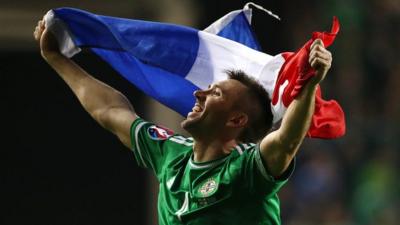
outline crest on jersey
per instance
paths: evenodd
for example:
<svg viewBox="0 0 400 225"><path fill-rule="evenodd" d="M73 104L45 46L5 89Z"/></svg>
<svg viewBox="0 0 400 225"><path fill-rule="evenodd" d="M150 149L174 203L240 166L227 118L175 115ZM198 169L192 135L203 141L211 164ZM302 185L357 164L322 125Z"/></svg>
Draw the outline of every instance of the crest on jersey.
<svg viewBox="0 0 400 225"><path fill-rule="evenodd" d="M150 138L154 140L165 140L169 137L173 135L173 131L171 130L170 129L155 125L151 125L147 130L147 132Z"/></svg>
<svg viewBox="0 0 400 225"><path fill-rule="evenodd" d="M218 185L218 184L214 178L209 178L203 183L199 189L199 193L204 197L207 197L215 193L217 189Z"/></svg>

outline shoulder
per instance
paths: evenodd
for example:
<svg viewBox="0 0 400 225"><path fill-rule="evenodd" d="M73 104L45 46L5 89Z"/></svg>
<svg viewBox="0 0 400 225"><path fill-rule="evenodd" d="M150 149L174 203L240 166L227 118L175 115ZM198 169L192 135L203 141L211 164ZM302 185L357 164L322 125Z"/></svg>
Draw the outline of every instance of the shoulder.
<svg viewBox="0 0 400 225"><path fill-rule="evenodd" d="M239 170L240 170L244 169L244 165L246 165L250 159L252 155L254 155L255 150L257 145L253 143L240 143L233 148L231 154L230 152L229 160L227 160L228 166L229 164L230 169Z"/></svg>
<svg viewBox="0 0 400 225"><path fill-rule="evenodd" d="M169 148L192 148L193 144L193 138L188 138L182 135L176 133L172 130L164 126L156 124L146 121L141 118L137 118L131 125L131 139L134 147L148 146L149 147L162 149Z"/></svg>
<svg viewBox="0 0 400 225"><path fill-rule="evenodd" d="M172 130L163 126L152 123L142 119L142 118L138 117L132 122L131 127L131 133L132 135L136 135L140 132L144 133L145 134L151 139L156 141L159 140L165 140L171 136L174 135L175 132Z"/></svg>
<svg viewBox="0 0 400 225"><path fill-rule="evenodd" d="M186 137L182 135L178 134L174 134L168 138L168 141L172 144L174 144L178 146L182 146L193 147L194 141L192 137Z"/></svg>
<svg viewBox="0 0 400 225"><path fill-rule="evenodd" d="M233 148L231 155L232 160L233 159L242 160L248 156L250 154L256 150L257 146L256 144L252 143L241 143L237 145Z"/></svg>

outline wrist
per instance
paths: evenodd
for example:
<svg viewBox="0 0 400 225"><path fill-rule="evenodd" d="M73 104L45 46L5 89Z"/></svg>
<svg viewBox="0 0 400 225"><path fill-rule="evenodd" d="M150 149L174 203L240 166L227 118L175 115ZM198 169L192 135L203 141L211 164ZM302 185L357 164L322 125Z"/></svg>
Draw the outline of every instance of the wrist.
<svg viewBox="0 0 400 225"><path fill-rule="evenodd" d="M42 49L41 53L42 57L48 62L51 63L49 62L55 61L59 59L64 57L60 52L54 51L43 51Z"/></svg>
<svg viewBox="0 0 400 225"><path fill-rule="evenodd" d="M315 91L317 88L319 84L319 82L315 80L311 79L312 80L308 80L310 81L305 85L304 89L306 89L310 91Z"/></svg>
<svg viewBox="0 0 400 225"><path fill-rule="evenodd" d="M311 77L312 78L308 81L307 85L311 88L312 87L317 87L322 80L321 81L320 76L316 75L317 76Z"/></svg>
<svg viewBox="0 0 400 225"><path fill-rule="evenodd" d="M299 99L304 98L308 98L305 96L310 96L315 95L317 88L319 83L317 82L311 82L311 79L308 83L303 86L303 88L298 97Z"/></svg>

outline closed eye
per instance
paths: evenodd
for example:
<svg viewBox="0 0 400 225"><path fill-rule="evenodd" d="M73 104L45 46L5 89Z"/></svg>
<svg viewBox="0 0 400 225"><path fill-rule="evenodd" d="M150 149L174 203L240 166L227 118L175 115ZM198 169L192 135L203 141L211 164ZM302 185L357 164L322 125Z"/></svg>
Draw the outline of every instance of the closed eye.
<svg viewBox="0 0 400 225"><path fill-rule="evenodd" d="M221 95L219 91L215 90L214 91L213 89L212 94L216 96L220 96Z"/></svg>
<svg viewBox="0 0 400 225"><path fill-rule="evenodd" d="M211 95L216 96L221 96L222 94L222 93L219 87L217 86L219 85L214 84L216 85L208 85L208 90L210 90Z"/></svg>

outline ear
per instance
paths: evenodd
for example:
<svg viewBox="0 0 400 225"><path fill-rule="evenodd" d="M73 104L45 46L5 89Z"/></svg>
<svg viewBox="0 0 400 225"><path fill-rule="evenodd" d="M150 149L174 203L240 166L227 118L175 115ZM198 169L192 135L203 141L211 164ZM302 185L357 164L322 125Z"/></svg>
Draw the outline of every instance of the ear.
<svg viewBox="0 0 400 225"><path fill-rule="evenodd" d="M239 128L243 127L247 124L248 120L248 115L244 113L240 112L242 113L237 113L234 115L227 121L226 126L235 128Z"/></svg>

